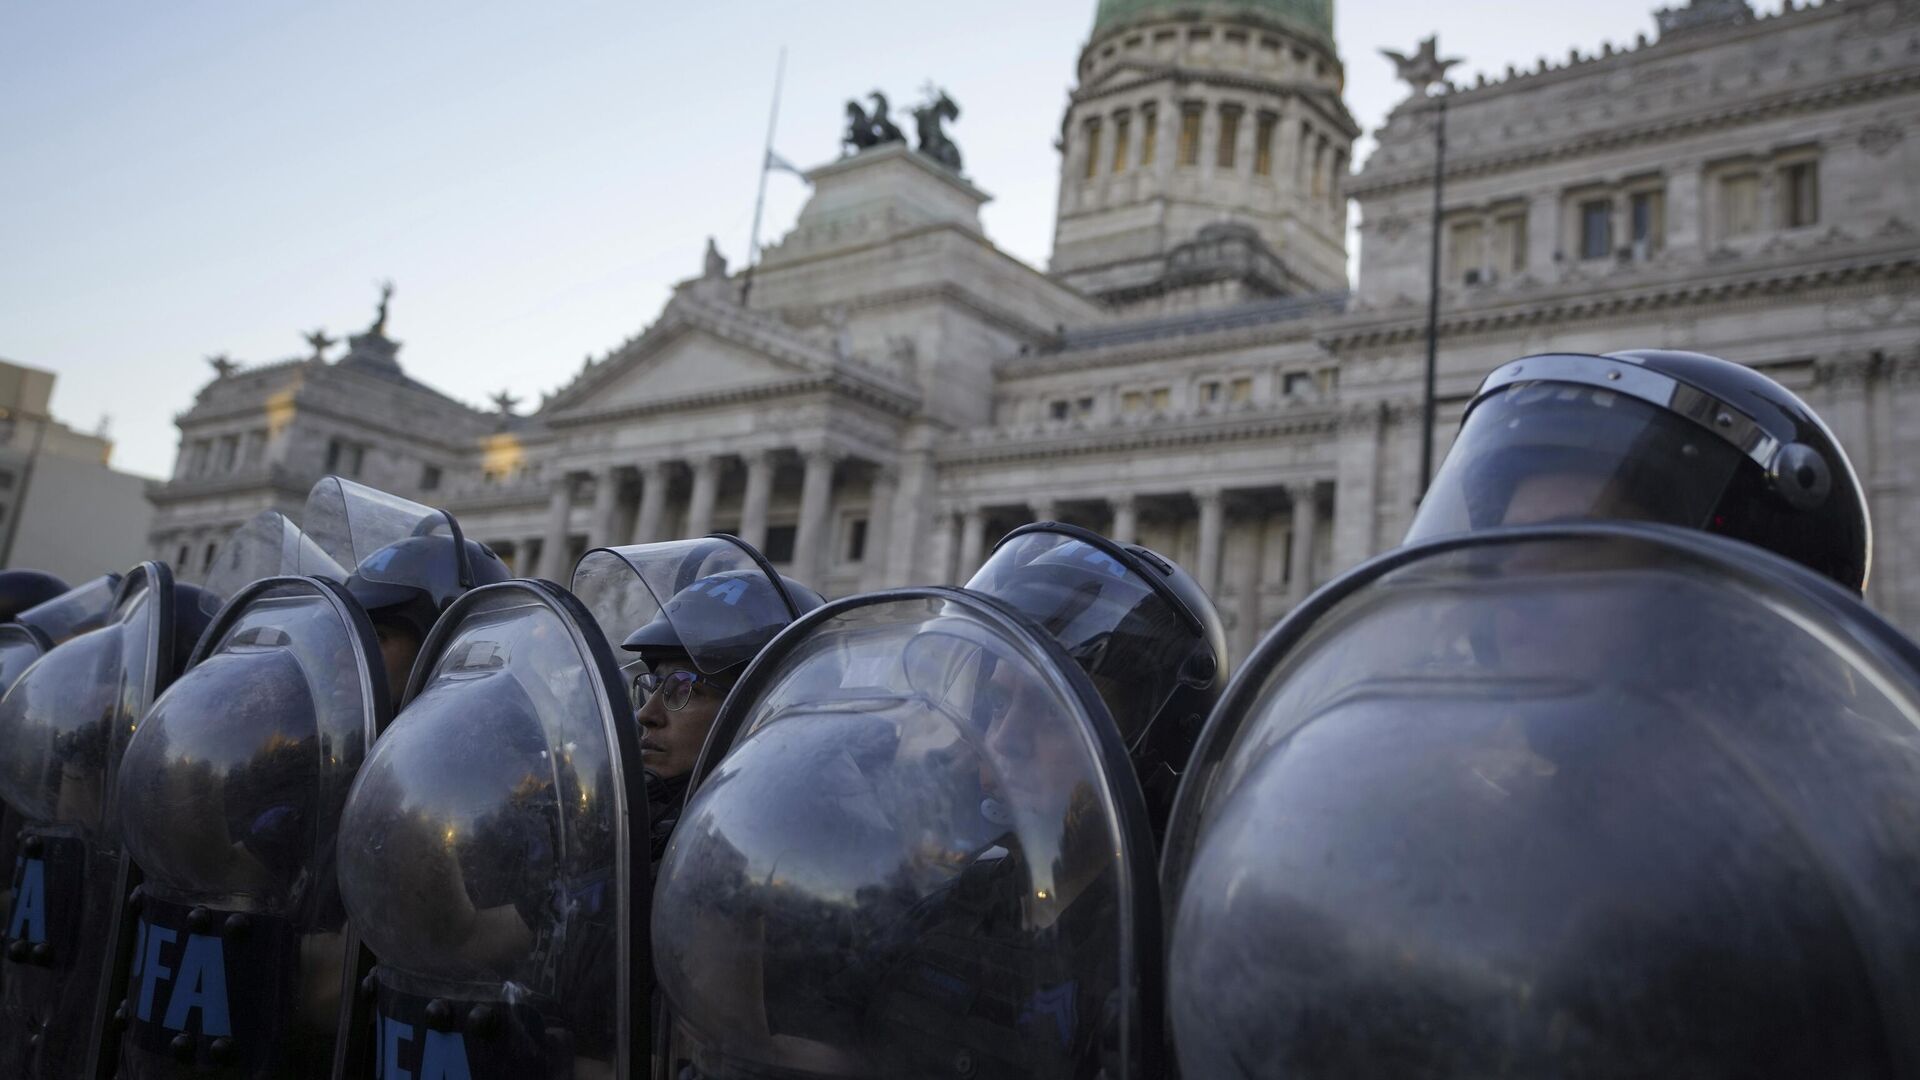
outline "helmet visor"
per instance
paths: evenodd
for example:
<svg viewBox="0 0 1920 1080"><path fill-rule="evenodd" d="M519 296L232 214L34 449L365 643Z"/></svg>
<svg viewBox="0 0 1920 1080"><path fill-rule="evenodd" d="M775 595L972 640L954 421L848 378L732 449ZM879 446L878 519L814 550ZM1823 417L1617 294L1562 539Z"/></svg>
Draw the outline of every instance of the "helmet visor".
<svg viewBox="0 0 1920 1080"><path fill-rule="evenodd" d="M632 643L617 656L625 675L631 679L645 663L635 649L684 651L696 669L709 675L749 660L796 616L785 593L748 546L731 538L718 536L664 543L590 550L575 568L571 589L593 615L610 642L619 645L639 637L647 644Z"/></svg>
<svg viewBox="0 0 1920 1080"><path fill-rule="evenodd" d="M1587 520L1637 520L1694 528L1712 528L1714 512L1743 459L1738 450L1700 425L1626 394L1569 383L1517 383L1482 400L1473 408L1423 502L1405 541L1411 543L1437 536L1500 527Z"/></svg>
<svg viewBox="0 0 1920 1080"><path fill-rule="evenodd" d="M56 645L105 624L121 581L120 574L106 574L85 583L59 596L28 609L18 616L18 620L41 629Z"/></svg>
<svg viewBox="0 0 1920 1080"><path fill-rule="evenodd" d="M331 475L320 480L310 492L302 520L308 543L299 545L302 561L299 574L344 580L342 568L366 581L396 584L424 590L436 598L458 594L472 578L458 525L446 512ZM410 537L452 537L452 559L437 555L430 565L419 565L391 546ZM443 552L441 545L430 545L436 553ZM429 550L429 545L415 545L422 552Z"/></svg>
<svg viewBox="0 0 1920 1080"><path fill-rule="evenodd" d="M218 601L224 601L254 581L281 575L301 575L322 577L338 582L345 580L349 570L333 562L330 556L281 513L266 509L246 522L221 545L202 587Z"/></svg>
<svg viewBox="0 0 1920 1080"><path fill-rule="evenodd" d="M1015 536L1001 545L965 587L996 597L1033 619L1079 662L1108 706L1125 742L1132 747L1180 684L1190 658L1204 642L1196 624L1130 566L1103 548L1066 534L1038 531Z"/></svg>

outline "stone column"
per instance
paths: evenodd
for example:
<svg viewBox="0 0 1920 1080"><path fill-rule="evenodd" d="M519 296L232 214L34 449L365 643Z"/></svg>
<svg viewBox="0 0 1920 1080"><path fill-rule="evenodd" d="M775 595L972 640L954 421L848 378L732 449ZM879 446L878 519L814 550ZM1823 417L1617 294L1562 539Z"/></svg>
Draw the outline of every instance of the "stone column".
<svg viewBox="0 0 1920 1080"><path fill-rule="evenodd" d="M887 558L895 513L894 504L898 478L890 467L880 466L875 469L870 486L869 510L866 542L861 573L861 588L870 592L887 586Z"/></svg>
<svg viewBox="0 0 1920 1080"><path fill-rule="evenodd" d="M1216 594L1219 587L1219 573L1224 522L1224 501L1222 492L1216 488L1194 491L1193 496L1199 510L1197 563L1195 575L1202 589L1210 595Z"/></svg>
<svg viewBox="0 0 1920 1080"><path fill-rule="evenodd" d="M516 557L512 565L516 576L529 578L537 576L539 571L539 564L535 557L536 552L544 554L542 537L534 536L521 539L516 546Z"/></svg>
<svg viewBox="0 0 1920 1080"><path fill-rule="evenodd" d="M712 521L718 486L720 458L716 455L706 455L694 459L691 463L692 473L692 485L689 500L686 534L690 537L703 536L712 531Z"/></svg>
<svg viewBox="0 0 1920 1080"><path fill-rule="evenodd" d="M1258 641L1264 626L1261 609L1261 575L1267 524L1267 513L1263 510L1247 517L1248 546L1247 557L1233 567L1237 597L1237 621L1233 638L1234 670L1247 658Z"/></svg>
<svg viewBox="0 0 1920 1080"><path fill-rule="evenodd" d="M643 486L631 542L635 544L653 543L659 540L667 492L666 462L652 461L639 466Z"/></svg>
<svg viewBox="0 0 1920 1080"><path fill-rule="evenodd" d="M1028 507L1032 521L1052 521L1057 520L1057 505L1054 499L1043 497L1031 500Z"/></svg>
<svg viewBox="0 0 1920 1080"><path fill-rule="evenodd" d="M1112 523L1109 533L1110 539L1121 544L1132 544L1137 542L1138 525L1136 497L1130 492L1112 497L1109 501L1112 511Z"/></svg>
<svg viewBox="0 0 1920 1080"><path fill-rule="evenodd" d="M763 548L766 542L767 516L774 469L769 451L748 451L742 455L746 476L741 519L741 538L757 549Z"/></svg>
<svg viewBox="0 0 1920 1080"><path fill-rule="evenodd" d="M831 497L834 467L840 455L837 451L822 448L808 451L804 455L804 471L799 519L792 567L795 575L804 583L817 588L824 572L826 548L830 526Z"/></svg>
<svg viewBox="0 0 1920 1080"><path fill-rule="evenodd" d="M549 510L538 576L557 582L568 580L571 568L566 563L570 547L568 527L572 501L571 477L563 475L551 486Z"/></svg>
<svg viewBox="0 0 1920 1080"><path fill-rule="evenodd" d="M1301 602L1313 591L1311 579L1314 562L1314 543L1317 530L1318 508L1314 485L1310 482L1288 488L1293 503L1292 522L1293 539L1289 569L1290 577L1290 598L1293 606Z"/></svg>
<svg viewBox="0 0 1920 1080"><path fill-rule="evenodd" d="M982 508L976 504L966 507L962 515L959 560L955 570L955 582L963 584L978 570L983 560L985 519Z"/></svg>
<svg viewBox="0 0 1920 1080"><path fill-rule="evenodd" d="M618 543L613 536L613 521L618 508L620 486L616 471L612 466L600 470L596 477L596 487L592 519L588 540L589 547L609 546Z"/></svg>
<svg viewBox="0 0 1920 1080"><path fill-rule="evenodd" d="M928 572L931 581L937 584L952 584L954 577L954 558L957 545L955 536L956 514L952 508L943 506L934 511L930 538L930 565Z"/></svg>

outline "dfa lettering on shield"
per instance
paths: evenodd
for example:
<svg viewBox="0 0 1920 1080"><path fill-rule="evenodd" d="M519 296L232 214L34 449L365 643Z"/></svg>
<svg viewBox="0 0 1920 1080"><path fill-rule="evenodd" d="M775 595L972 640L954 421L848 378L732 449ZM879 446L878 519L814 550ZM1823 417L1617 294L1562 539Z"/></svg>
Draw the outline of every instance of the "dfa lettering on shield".
<svg viewBox="0 0 1920 1080"><path fill-rule="evenodd" d="M374 1074L375 1080L472 1080L463 1032L441 1031L426 1025L417 1025L382 1015L376 1015L378 1046Z"/></svg>
<svg viewBox="0 0 1920 1080"><path fill-rule="evenodd" d="M210 1037L232 1036L224 944L219 937L188 932L184 943L179 943L179 931L141 920L138 924L130 981L135 1003L135 1019L141 1023L153 1023L181 1033L195 1032Z"/></svg>

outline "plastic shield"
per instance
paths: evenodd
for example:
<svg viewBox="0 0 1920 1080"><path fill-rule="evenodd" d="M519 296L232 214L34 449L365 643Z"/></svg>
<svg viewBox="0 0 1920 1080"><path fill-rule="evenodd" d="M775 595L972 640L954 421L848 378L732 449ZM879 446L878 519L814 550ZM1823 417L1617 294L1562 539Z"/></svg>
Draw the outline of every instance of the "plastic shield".
<svg viewBox="0 0 1920 1080"><path fill-rule="evenodd" d="M106 574L85 583L65 593L21 613L16 620L38 629L55 645L101 626L112 611L122 578L120 574ZM10 678L0 688L0 693L11 684Z"/></svg>
<svg viewBox="0 0 1920 1080"><path fill-rule="evenodd" d="M690 800L660 867L652 931L658 976L672 1015L662 1063L668 1077L805 1076L1135 1077L1151 1075L1157 1027L1158 919L1145 808L1117 730L1086 676L1053 639L1007 606L959 589L916 589L867 595L829 605L798 622L753 664L715 721Z"/></svg>
<svg viewBox="0 0 1920 1080"><path fill-rule="evenodd" d="M761 647L799 614L783 583L758 554L742 542L726 535L705 538L590 551L582 558L573 575L572 592L582 600L616 651L632 632L663 619L698 670L711 674L750 660ZM739 603L725 606L725 618L675 618L683 605L674 602L703 581L730 595L745 595L742 578L757 579L777 601L769 604ZM623 653L619 658L629 676L645 668L636 655Z"/></svg>
<svg viewBox="0 0 1920 1080"><path fill-rule="evenodd" d="M126 1023L118 1075L129 1080L158 1077L325 1077L331 1070L341 994L359 950L339 899L334 853L340 815L352 778L390 712L379 649L370 623L342 587L322 579L281 577L256 582L228 601L190 668L155 704L128 744L118 778L125 847L144 878L134 905L139 921L119 1007Z"/></svg>
<svg viewBox="0 0 1920 1080"><path fill-rule="evenodd" d="M368 564L371 556L408 537L442 535L462 540L456 521L445 512L334 476L323 477L310 491L300 524L309 543L300 547L305 558L297 573L336 579L342 569L374 582L390 580L378 563ZM456 560L435 567L447 580L425 582L394 576L391 580L430 589L435 595L451 595L472 581L464 544L455 542Z"/></svg>
<svg viewBox="0 0 1920 1080"><path fill-rule="evenodd" d="M75 1077L111 1045L113 1033L107 1024L107 975L122 946L120 914L125 894L114 785L125 742L168 677L166 658L172 656L173 590L170 571L159 563L135 566L122 583L106 625L59 645L27 670L0 701L0 795L22 822L0 979L0 1076Z"/></svg>
<svg viewBox="0 0 1920 1080"><path fill-rule="evenodd" d="M1591 525L1491 532L1402 549L1328 586L1263 642L1212 718L1175 812L1162 872L1172 914L1168 1001L1180 1067L1185 1076L1413 1077L1528 1076L1907 1076L1920 1064L1913 1017L1920 1000L1920 652L1830 581L1744 544L1661 526Z"/></svg>
<svg viewBox="0 0 1920 1080"><path fill-rule="evenodd" d="M317 577L337 582L343 582L352 568L338 565L323 548L278 511L266 510L248 520L223 542L205 578L204 588L221 602L227 601L253 582L270 577L300 575Z"/></svg>
<svg viewBox="0 0 1920 1080"><path fill-rule="evenodd" d="M401 712L374 748L353 787L341 827L340 872L343 895L353 923L378 961L354 1019L372 1036L375 1075L492 1077L631 1076L646 1047L650 973L646 950L646 825L637 740L630 704L605 641L579 601L550 583L519 580L475 589L450 608L427 640Z"/></svg>

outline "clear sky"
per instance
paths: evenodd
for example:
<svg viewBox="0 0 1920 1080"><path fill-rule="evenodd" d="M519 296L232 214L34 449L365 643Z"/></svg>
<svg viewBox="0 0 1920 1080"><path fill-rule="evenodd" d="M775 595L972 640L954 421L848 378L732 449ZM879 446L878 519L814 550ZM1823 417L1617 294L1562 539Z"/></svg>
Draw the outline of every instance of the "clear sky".
<svg viewBox="0 0 1920 1080"><path fill-rule="evenodd" d="M531 403L656 317L672 283L696 273L708 234L738 266L745 255L777 54L790 51L776 149L804 167L836 155L845 99L879 87L903 107L935 80L964 108L954 132L973 180L996 197L984 212L989 235L1011 253L1044 268L1051 244L1060 117L1096 0L987 0L934 4L802 0L592 2L185 0L99 3L12 3L0 10L0 357L58 372L54 413L83 430L110 416L118 468L157 476L170 471L178 432L171 422L212 374L202 358L221 351L250 364L305 354L301 333L320 326L338 338L371 322L380 278L397 282L389 328L409 373L473 404L506 387ZM1371 132L1403 93L1379 47L1407 50L1434 31L1467 78L1653 31L1651 7L1637 2L1566 3L1541 0L1336 0L1337 34L1354 115ZM763 236L783 234L806 194L798 178L773 176Z"/></svg>

